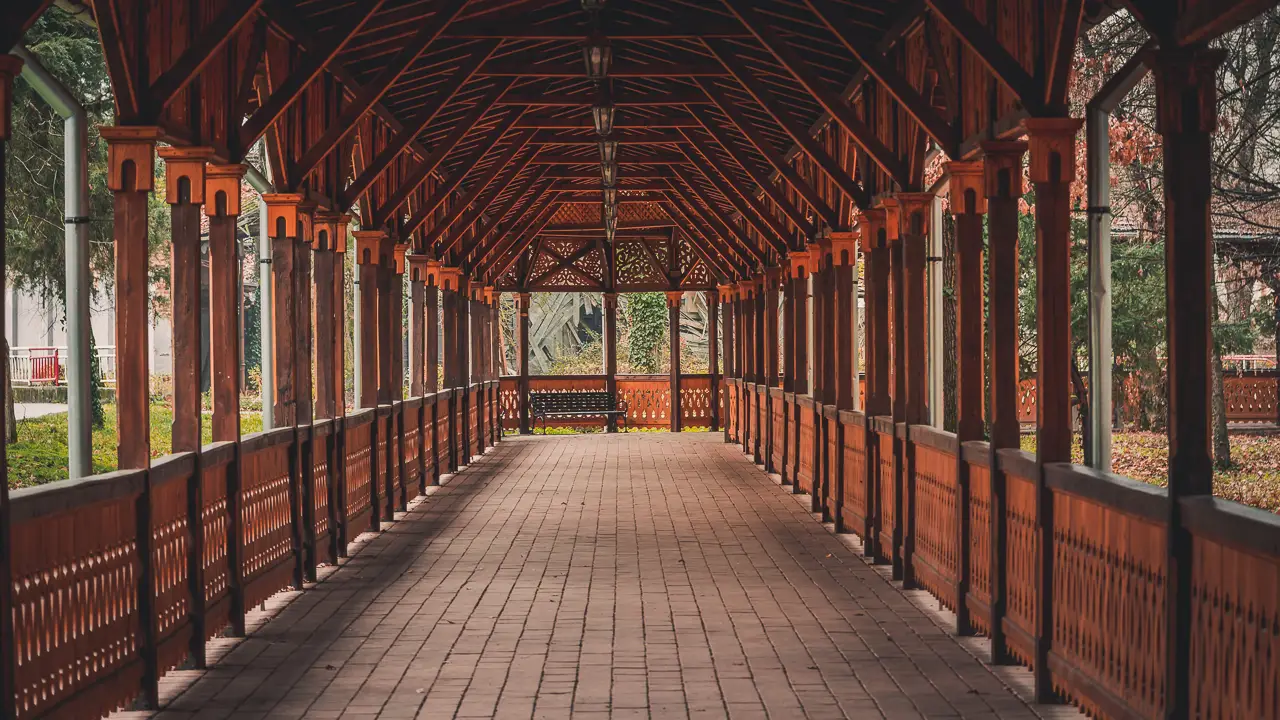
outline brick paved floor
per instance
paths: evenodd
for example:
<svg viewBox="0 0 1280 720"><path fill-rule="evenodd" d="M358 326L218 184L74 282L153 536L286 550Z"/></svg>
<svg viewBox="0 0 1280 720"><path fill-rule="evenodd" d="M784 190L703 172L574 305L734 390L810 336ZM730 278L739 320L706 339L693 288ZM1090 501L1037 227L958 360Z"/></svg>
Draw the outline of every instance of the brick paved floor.
<svg viewBox="0 0 1280 720"><path fill-rule="evenodd" d="M907 597L717 434L623 434L511 438L418 505L318 585L294 597L169 704L163 718L476 718L795 718L1036 717L1032 710Z"/></svg>

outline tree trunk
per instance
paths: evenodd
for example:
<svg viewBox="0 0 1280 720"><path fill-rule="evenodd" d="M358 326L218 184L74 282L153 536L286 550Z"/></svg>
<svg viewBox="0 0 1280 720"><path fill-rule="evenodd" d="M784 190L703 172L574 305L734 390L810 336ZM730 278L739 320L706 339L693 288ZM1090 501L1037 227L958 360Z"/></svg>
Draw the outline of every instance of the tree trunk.
<svg viewBox="0 0 1280 720"><path fill-rule="evenodd" d="M1213 454L1215 466L1219 468L1227 468L1231 466L1230 445L1227 429L1226 408L1221 353L1218 343L1214 341L1211 348L1212 390L1213 438ZM1218 301L1213 301L1213 321L1216 326L1218 318Z"/></svg>
<svg viewBox="0 0 1280 720"><path fill-rule="evenodd" d="M6 336L3 340L4 362L4 382L3 387L7 429L6 445L16 443L18 439L15 406L12 385L9 343Z"/></svg>
<svg viewBox="0 0 1280 720"><path fill-rule="evenodd" d="M1076 397L1076 408L1079 416L1083 456L1086 462L1092 457L1091 408L1089 402L1089 394L1086 388L1082 372L1080 368L1078 356L1073 354L1071 365L1071 380L1074 393Z"/></svg>

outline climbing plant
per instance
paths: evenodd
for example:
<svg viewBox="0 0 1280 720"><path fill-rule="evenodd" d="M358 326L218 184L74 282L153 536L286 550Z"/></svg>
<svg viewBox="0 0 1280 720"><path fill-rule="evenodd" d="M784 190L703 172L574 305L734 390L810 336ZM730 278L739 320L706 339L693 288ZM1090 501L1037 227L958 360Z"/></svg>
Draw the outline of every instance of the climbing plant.
<svg viewBox="0 0 1280 720"><path fill-rule="evenodd" d="M668 320L665 295L659 292L624 295L622 303L628 332L627 358L633 372L644 373L657 373L661 371L660 351L667 336Z"/></svg>

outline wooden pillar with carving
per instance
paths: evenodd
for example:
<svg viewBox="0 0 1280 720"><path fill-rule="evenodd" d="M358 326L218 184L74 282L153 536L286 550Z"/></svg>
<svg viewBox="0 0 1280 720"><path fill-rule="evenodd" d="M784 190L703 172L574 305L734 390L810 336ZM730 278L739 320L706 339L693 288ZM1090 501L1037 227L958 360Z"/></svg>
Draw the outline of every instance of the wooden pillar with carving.
<svg viewBox="0 0 1280 720"><path fill-rule="evenodd" d="M396 502L393 509L392 503L388 503L388 519L394 519L394 510L407 511L409 489L405 481L406 476L404 443L406 416L402 406L404 398L404 329L403 325L404 277L407 270L407 243L395 243L392 248L392 261L388 285L388 295L390 334L389 343L381 349L390 354L389 394L394 407L388 423L391 434L388 444L389 462L396 465Z"/></svg>
<svg viewBox="0 0 1280 720"><path fill-rule="evenodd" d="M361 394L357 401L361 409L375 408L378 403L378 281L381 247L386 233L379 230L359 230L354 232L357 252L358 291L360 296L360 336L356 340L361 361Z"/></svg>
<svg viewBox="0 0 1280 720"><path fill-rule="evenodd" d="M1192 575L1192 538L1183 519L1183 498L1212 495L1211 369L1213 281L1213 239L1210 203L1212 191L1212 140L1217 124L1215 72L1224 59L1224 51L1195 46L1152 52L1157 98L1157 129L1163 138L1166 221L1166 293L1168 366L1169 478L1168 554L1169 586L1166 596L1166 717L1186 717L1192 714L1189 689L1191 685Z"/></svg>
<svg viewBox="0 0 1280 720"><path fill-rule="evenodd" d="M410 373L410 397L420 397L424 396L424 383L426 340L424 334L426 329L424 300L425 296L426 269L427 259L425 255L418 253L407 257L408 272L410 280L410 311L409 330L410 336L409 357Z"/></svg>
<svg viewBox="0 0 1280 720"><path fill-rule="evenodd" d="M529 396L530 392L529 369L530 341L529 335L530 327L530 313L531 294L527 292L521 292L516 295L518 316L517 321L517 366L519 378L518 387L519 427L522 434L531 434Z"/></svg>
<svg viewBox="0 0 1280 720"><path fill-rule="evenodd" d="M457 315L456 327L457 333L453 349L457 357L457 372L456 381L459 401L456 407L459 420L459 465L464 466L470 464L470 416L471 394L470 317L471 293L468 279L459 272L457 276L457 290L455 308Z"/></svg>
<svg viewBox="0 0 1280 720"><path fill-rule="evenodd" d="M885 521L879 469L881 449L876 433L875 419L892 413L889 387L890 373L890 331L889 327L890 253L886 230L887 214L883 208L874 208L864 213L863 217L866 227L864 235L864 251L867 256L866 280L867 378L865 413L866 451L866 486L869 519L867 534L864 538L867 556L886 558L893 549L882 547L881 539Z"/></svg>
<svg viewBox="0 0 1280 720"><path fill-rule="evenodd" d="M670 401L669 408L670 432L682 432L681 418L682 404L680 394L680 364L681 358L680 335L680 311L684 291L672 290L666 292L668 312L670 364Z"/></svg>
<svg viewBox="0 0 1280 720"><path fill-rule="evenodd" d="M903 336L904 359L899 366L903 371L903 385L905 394L903 422L904 428L900 441L902 504L901 524L903 529L902 558L904 586L913 587L918 583L914 571L914 552L917 532L915 446L909 439L910 426L928 423L927 401L929 377L927 355L927 301L926 270L928 243L928 224L932 215L933 194L925 192L900 193L896 196L900 206L900 239L903 261L903 281L902 316L905 323Z"/></svg>
<svg viewBox="0 0 1280 720"><path fill-rule="evenodd" d="M296 353L297 337L295 316L296 310L294 279L295 244L299 235L298 205L304 200L301 194L264 194L263 199L268 208L268 234L272 241L273 309L273 357L274 419L277 427L294 425L296 416L296 374L294 365Z"/></svg>
<svg viewBox="0 0 1280 720"><path fill-rule="evenodd" d="M438 485L441 472L438 449L441 438L440 425L446 408L442 408L437 395L440 388L439 364L440 350L439 336L440 330L440 262L428 259L425 264L424 306L426 315L425 322L425 347L424 392L431 397L426 421L430 429L430 446L432 450L430 458L430 481L432 485Z"/></svg>
<svg viewBox="0 0 1280 720"><path fill-rule="evenodd" d="M1037 457L1038 471L1036 512L1039 549L1038 594L1035 642L1035 692L1037 700L1045 703L1055 697L1048 662L1052 641L1054 604L1052 587L1054 553L1053 494L1044 481L1044 464L1071 461L1072 446L1070 300L1071 183L1074 178L1077 135L1084 121L1072 118L1035 118L1024 120L1029 140L1030 179L1036 192L1035 210L1037 257Z"/></svg>
<svg viewBox="0 0 1280 720"><path fill-rule="evenodd" d="M835 481L828 443L831 429L827 421L827 413L834 404L835 394L835 367L834 266L829 237L810 244L810 252L815 268L814 298L815 308L815 365L818 387L814 394L813 427L814 484L811 503L813 511L820 513L824 522L833 521L833 510L830 506Z"/></svg>
<svg viewBox="0 0 1280 720"><path fill-rule="evenodd" d="M734 284L723 284L718 287L720 309L723 321L723 345L724 375L726 379L738 380L738 369L736 365L736 356L735 335L736 325L734 296L736 291ZM724 438L726 443L732 441L730 430L731 423L730 419L732 410L729 406L729 393L725 391L721 405ZM740 388L736 396L740 396Z"/></svg>
<svg viewBox="0 0 1280 720"><path fill-rule="evenodd" d="M787 452L791 460L789 469L791 476L788 480L794 493L798 494L802 492L799 481L801 413L803 409L798 399L810 393L808 340L809 320L808 277L811 270L811 252L807 250L794 251L788 256L789 278L793 300L792 307L792 323L794 339L789 348L792 355L792 384L794 396L797 400L787 411L788 443Z"/></svg>
<svg viewBox="0 0 1280 720"><path fill-rule="evenodd" d="M708 316L707 334L708 350L708 361L710 377L710 397L709 401L710 427L710 432L718 432L720 428L720 397L722 393L720 389L721 375L720 369L719 324L719 311L718 290L706 291L705 300Z"/></svg>
<svg viewBox="0 0 1280 720"><path fill-rule="evenodd" d="M983 143L985 193L988 205L987 301L989 310L988 349L991 424L990 435L991 515L992 519L990 636L993 662L1006 664L1010 659L1003 624L1007 606L1007 485L999 461L999 449L1018 449L1020 442L1020 425L1018 415L1019 368L1018 353L1019 334L1018 305L1019 269L1019 202L1024 192L1023 167L1027 144L1022 142L991 141Z"/></svg>
<svg viewBox="0 0 1280 720"><path fill-rule="evenodd" d="M774 437L772 417L774 400L771 390L778 386L779 368L779 350L778 295L779 285L783 274L778 267L765 268L761 282L761 299L763 340L761 344L763 385L764 389L759 396L762 400L760 414L761 434L763 438L762 449L766 471L771 473L779 471L773 460L773 444L783 440Z"/></svg>
<svg viewBox="0 0 1280 720"><path fill-rule="evenodd" d="M983 286L984 216L986 212L986 201L983 189L984 166L981 160L948 162L945 167L949 177L950 208L955 222L956 372L957 497L955 522L958 530L958 569L954 593L956 600L956 633L964 636L972 633L969 604L971 535L969 506L971 495L969 465L965 460L964 443L984 439L983 397L984 377L983 363L984 311Z"/></svg>
<svg viewBox="0 0 1280 720"><path fill-rule="evenodd" d="M740 409L739 434L743 452L748 454L752 453L752 429L750 420L753 411L754 401L750 386L756 382L753 363L754 353L753 347L757 340L754 334L752 282L749 278L738 283L739 322L741 329L741 364Z"/></svg>
<svg viewBox="0 0 1280 720"><path fill-rule="evenodd" d="M336 245L339 235L345 232L343 214L320 210L314 217L312 252L312 284L314 301L311 314L314 331L313 355L315 367L314 396L314 416L319 419L333 420L328 435L320 438L313 437L312 442L321 444L327 465L326 502L328 537L327 557L335 561L343 552L341 508L345 497L341 426L338 421L338 399L342 391L343 360L336 352L337 340L343 329L335 307L336 266Z"/></svg>
<svg viewBox="0 0 1280 720"><path fill-rule="evenodd" d="M118 469L147 469L150 465L149 287L148 200L154 188L155 145L162 132L156 127L115 126L99 129L108 146L108 188L114 195L113 234L115 249L115 291L117 366ZM142 661L141 688L144 705L152 710L158 706L157 622L154 607L154 572L150 474L144 472L143 490L137 506L137 551L141 559L136 579L140 634L138 646Z"/></svg>
<svg viewBox="0 0 1280 720"><path fill-rule="evenodd" d="M315 582L318 562L314 496L315 492L313 433L301 433L297 428L313 424L314 414L313 391L313 359L314 343L312 301L312 255L315 242L314 203L306 202L299 204L299 235L294 247L294 280L296 351L294 364L296 376L295 435L295 473L299 480L302 553L301 557L302 569L306 581ZM300 588L302 580L300 576L297 582Z"/></svg>
<svg viewBox="0 0 1280 720"><path fill-rule="evenodd" d="M377 302L376 323L375 366L377 370L376 385L377 389L376 400L378 405L390 404L394 397L392 388L394 384L393 371L393 316L394 318L392 287L394 272L394 253L395 241L388 235L384 234L379 240L378 259L375 269L376 292Z"/></svg>
<svg viewBox="0 0 1280 720"><path fill-rule="evenodd" d="M446 438L448 445L448 472L455 473L459 469L460 457L458 419L458 410L462 407L461 403L457 346L459 338L458 329L458 269L450 267L441 267L439 271L440 282L442 334L443 388L450 393L443 409L446 428Z"/></svg>
<svg viewBox="0 0 1280 720"><path fill-rule="evenodd" d="M618 398L617 371L617 354L618 332L617 318L618 308L618 297L616 292L604 292L602 298L604 317L604 368L606 389L614 398ZM526 309L522 315L524 346L524 352L528 350L528 316L526 299ZM607 432L616 432L617 421L612 416L607 422ZM527 386L527 366L523 383ZM529 293L522 294L527 298Z"/></svg>
<svg viewBox="0 0 1280 720"><path fill-rule="evenodd" d="M856 366L855 357L856 307L855 280L858 261L858 234L853 232L838 232L831 235L833 273L834 365L833 403L837 412L853 410L856 405L854 391ZM843 512L846 476L844 459L845 436L848 431L844 418L838 414L835 423L834 456L831 460L835 485L832 519L837 532L845 532L845 522Z"/></svg>

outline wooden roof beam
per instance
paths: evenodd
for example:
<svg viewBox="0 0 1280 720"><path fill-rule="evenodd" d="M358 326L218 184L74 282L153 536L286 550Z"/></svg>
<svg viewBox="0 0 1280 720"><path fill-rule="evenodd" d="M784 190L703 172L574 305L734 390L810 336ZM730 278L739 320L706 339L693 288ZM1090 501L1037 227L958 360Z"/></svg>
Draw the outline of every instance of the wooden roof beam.
<svg viewBox="0 0 1280 720"><path fill-rule="evenodd" d="M773 30L769 21L763 18L741 0L721 0L753 33L765 48L844 129L849 133L856 143L866 151L869 157L905 190L913 189L907 165L879 139L873 129L855 115L852 107L828 89L812 70L795 52L786 41Z"/></svg>
<svg viewBox="0 0 1280 720"><path fill-rule="evenodd" d="M492 52L493 46L473 55L468 64L463 66L442 92L437 102L432 106L425 109L393 136L386 146L343 192L343 199L349 203L364 193L425 128L430 125L472 75L475 69ZM478 121L492 106L508 83L500 83L476 102L475 108L463 120ZM434 159L435 163L428 172L434 171L442 157L433 152L428 160Z"/></svg>
<svg viewBox="0 0 1280 720"><path fill-rule="evenodd" d="M612 39L623 40L674 40L707 37L740 37L750 35L741 25L731 20L708 13L700 18L688 8L681 8L682 15L677 23L669 24L645 20L619 23L607 14L600 18L601 32ZM457 22L446 34L449 38L492 38L580 42L591 30L582 17L575 14L569 18L546 22L531 23L521 19L499 21L471 20Z"/></svg>
<svg viewBox="0 0 1280 720"><path fill-rule="evenodd" d="M704 210L697 200L701 200L709 209L714 207L707 197L693 184L685 180L686 176L681 175L682 182L669 181L670 186L703 220L707 225L715 229L726 238L736 239L738 244L734 249L736 253L747 266L754 264L761 268L768 264L766 256L744 232L724 221L713 212Z"/></svg>
<svg viewBox="0 0 1280 720"><path fill-rule="evenodd" d="M523 131L512 140L504 151L464 194L461 198L457 199L444 218L425 235L424 248L430 251L435 243L460 215L464 210L468 208L507 167L524 148L531 132ZM415 213L407 223L408 232L415 230L429 218L433 208L424 212ZM438 258L443 258L450 247L441 247L434 255Z"/></svg>
<svg viewBox="0 0 1280 720"><path fill-rule="evenodd" d="M685 235L689 246L723 279L745 277L746 273L745 268L737 266L732 263L724 265L719 258L715 258L695 239L702 238L708 245L719 245L713 234L696 227L693 222L675 202L669 201L659 204ZM676 279L672 277L672 281L678 283ZM729 262L726 258L723 262Z"/></svg>
<svg viewBox="0 0 1280 720"><path fill-rule="evenodd" d="M682 164L689 162L687 157L680 153L670 152L656 152L649 155L628 155L626 142L619 139L620 151L617 161L618 165L659 165ZM553 165L599 165L600 159L598 154L585 156L551 152L543 152L534 160L534 164Z"/></svg>
<svg viewBox="0 0 1280 720"><path fill-rule="evenodd" d="M465 200L459 200L452 210L451 215L431 228L425 235L424 246L429 249L438 242L439 248L435 253L437 257L443 257L458 244L462 237L479 219L490 203L501 193L502 187L513 182L527 166L536 149L526 155L520 160L512 162L528 141L516 141L509 147L506 155L494 164L468 192ZM535 177L541 177L541 173L536 173ZM501 175L501 182L497 182Z"/></svg>
<svg viewBox="0 0 1280 720"><path fill-rule="evenodd" d="M489 61L481 67L479 74L486 76L502 76L581 79L585 76L581 60L571 61L531 62L525 59L500 58ZM657 62L641 64L626 61L613 63L609 72L610 77L619 78L691 77L704 76L722 76L727 73L719 64L691 60L684 62Z"/></svg>
<svg viewBox="0 0 1280 720"><path fill-rule="evenodd" d="M838 231L842 229L838 213L828 205L826 201L805 179L800 176L795 167L785 161L768 140L754 124L723 92L709 81L699 79L699 83L720 109L787 183L792 186L828 227ZM863 198L865 193L854 197Z"/></svg>
<svg viewBox="0 0 1280 720"><path fill-rule="evenodd" d="M782 109L783 102L755 78L737 56L728 51L725 47L714 44L710 48L730 71L738 82L774 119L828 177L847 196L859 207L865 209L870 207L870 195L826 150L808 131ZM789 165L784 156L782 162Z"/></svg>
<svg viewBox="0 0 1280 720"><path fill-rule="evenodd" d="M535 171L497 210L487 227L482 228L476 237L474 243L466 249L465 254L468 258L473 255L480 257L491 246L488 242L489 237L501 226L505 223L508 214L516 211L517 205L527 198L531 198L535 201L547 192L550 183L542 177L543 173ZM468 263L468 267L474 265L474 260ZM498 241L493 242L495 246Z"/></svg>
<svg viewBox="0 0 1280 720"><path fill-rule="evenodd" d="M754 227L779 255L786 255L790 245L791 231L784 223L759 204L758 199L727 180L728 174L720 160L711 153L709 146L692 134L687 135L712 171L702 171L703 176L728 200L743 218L746 223ZM674 168L675 174L680 175L680 168ZM695 160L694 167L700 167ZM682 177L686 182L688 178Z"/></svg>
<svg viewBox="0 0 1280 720"><path fill-rule="evenodd" d="M977 18L958 0L926 0L929 7L942 22L946 23L967 47L974 52L993 75L1013 92L1031 115L1043 114L1042 97L1035 79L1024 69L1019 61L1003 46L982 21Z"/></svg>
<svg viewBox="0 0 1280 720"><path fill-rule="evenodd" d="M243 124L239 134L242 147L248 148L296 101L315 78L323 72L380 9L387 0L369 0L343 16L336 25L339 29L325 42L314 42L281 84L273 89L269 96Z"/></svg>
<svg viewBox="0 0 1280 720"><path fill-rule="evenodd" d="M624 92L615 92L610 99L615 107L658 106L680 106L692 104L708 104L712 101L703 93L694 89L682 88L674 88L668 91ZM560 92L542 93L522 89L506 93L499 100L499 104L510 105L561 107L589 107L597 100L595 94L576 92Z"/></svg>
<svg viewBox="0 0 1280 720"><path fill-rule="evenodd" d="M485 258L477 264L477 272L495 282L508 272L533 239L550 221L560 206L556 200L557 194L549 191L541 208L534 206L525 215L524 221L512 229L505 240L505 247L498 245L488 251Z"/></svg>
<svg viewBox="0 0 1280 720"><path fill-rule="evenodd" d="M672 183L673 191L668 193L669 202L676 206L693 225L716 247L718 251L728 251L727 255L721 252L721 256L735 268L746 271L762 269L767 263L756 253L738 246L744 243L737 230L726 225L712 214L706 212L683 191L678 188L678 183ZM750 243L745 243L746 248L751 248ZM683 200L687 208L678 200Z"/></svg>
<svg viewBox="0 0 1280 720"><path fill-rule="evenodd" d="M806 236L812 236L814 229L813 224L781 191L771 180L769 176L758 168L738 149L715 120L705 113L699 113L698 116L703 126L725 150L753 179L762 190ZM729 176L725 175L726 181Z"/></svg>
<svg viewBox="0 0 1280 720"><path fill-rule="evenodd" d="M376 104L438 37L467 4L468 0L450 0L436 11L429 21L423 23L418 31L380 70L372 82L365 86L352 102L344 107L336 122L330 124L319 140L310 147L291 170L290 175L297 182L309 174L332 149L353 130L357 121Z"/></svg>
<svg viewBox="0 0 1280 720"><path fill-rule="evenodd" d="M870 75L883 87L944 151L951 158L957 157L958 135L957 127L942 118L928 100L892 65L876 49L865 47L863 43L854 37L848 24L838 19L838 11L830 0L804 0L805 4L857 59ZM1082 0L1069 0L1076 3Z"/></svg>
<svg viewBox="0 0 1280 720"><path fill-rule="evenodd" d="M627 146L638 145L671 144L685 142L684 137L675 130L652 129L638 130L632 128L635 126L617 125L612 138ZM597 145L600 139L593 131L588 135L566 130L539 130L531 141L532 144L564 145ZM616 129L630 130L629 134L618 133Z"/></svg>
<svg viewBox="0 0 1280 720"><path fill-rule="evenodd" d="M147 99L150 105L149 116L158 117L166 106L206 67L208 63L244 25L255 17L264 0L229 0L215 19L201 27L196 42L190 45L174 63L151 84ZM250 59L256 61L257 56Z"/></svg>
<svg viewBox="0 0 1280 720"><path fill-rule="evenodd" d="M373 227L380 228L389 220L427 178L432 170L424 160L400 183L395 193L379 208L373 214ZM463 163L464 168L473 166L496 144L515 122L519 112L511 112L500 121L471 152ZM432 213L460 184L465 174L465 170L444 181L427 203L425 208L419 208L418 212ZM436 164L443 160L456 144L456 140L453 144L443 143L432 155L438 157ZM450 138L460 140L472 129L472 124L455 129Z"/></svg>

